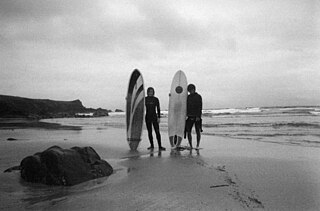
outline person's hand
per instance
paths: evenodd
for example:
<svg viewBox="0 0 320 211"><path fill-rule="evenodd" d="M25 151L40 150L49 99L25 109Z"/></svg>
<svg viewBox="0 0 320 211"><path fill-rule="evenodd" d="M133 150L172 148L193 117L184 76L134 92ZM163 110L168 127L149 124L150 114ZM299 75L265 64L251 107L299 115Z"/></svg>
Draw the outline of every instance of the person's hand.
<svg viewBox="0 0 320 211"><path fill-rule="evenodd" d="M157 122L160 123L161 122L159 117L158 119L157 117Z"/></svg>
<svg viewBox="0 0 320 211"><path fill-rule="evenodd" d="M200 117L196 117L196 121L200 121L202 119Z"/></svg>

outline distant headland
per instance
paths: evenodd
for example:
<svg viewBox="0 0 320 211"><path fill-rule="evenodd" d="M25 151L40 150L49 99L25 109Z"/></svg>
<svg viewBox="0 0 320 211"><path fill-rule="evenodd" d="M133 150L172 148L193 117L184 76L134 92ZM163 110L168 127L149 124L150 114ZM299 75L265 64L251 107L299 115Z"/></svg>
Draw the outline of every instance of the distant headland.
<svg viewBox="0 0 320 211"><path fill-rule="evenodd" d="M0 118L18 118L39 119L52 118L75 117L93 117L108 116L109 110L100 108L96 109L84 107L81 101L77 99L72 101L58 101L46 99L33 99L21 97L4 95L0 95Z"/></svg>

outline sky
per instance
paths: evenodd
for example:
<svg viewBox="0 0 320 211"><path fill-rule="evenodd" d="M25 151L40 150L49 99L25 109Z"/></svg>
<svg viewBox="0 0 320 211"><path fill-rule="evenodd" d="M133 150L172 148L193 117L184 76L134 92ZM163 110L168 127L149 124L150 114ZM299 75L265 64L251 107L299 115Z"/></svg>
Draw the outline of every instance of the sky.
<svg viewBox="0 0 320 211"><path fill-rule="evenodd" d="M247 107L320 105L320 0L174 0L107 0L0 0L0 94L40 99L49 99L66 101L80 99L85 107L113 109L124 109L128 82L132 71L137 68L141 71L146 87L154 87L156 96L160 101L161 109L167 109L171 82L176 71L183 70L187 76L188 82L196 85L197 92L203 97L203 108L232 108Z"/></svg>

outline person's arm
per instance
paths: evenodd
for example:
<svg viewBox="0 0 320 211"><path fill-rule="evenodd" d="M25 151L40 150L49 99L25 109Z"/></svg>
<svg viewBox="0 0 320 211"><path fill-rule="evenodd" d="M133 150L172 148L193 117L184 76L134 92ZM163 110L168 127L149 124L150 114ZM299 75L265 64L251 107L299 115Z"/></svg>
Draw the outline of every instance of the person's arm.
<svg viewBox="0 0 320 211"><path fill-rule="evenodd" d="M157 111L157 115L160 120L160 104L158 98L157 99L157 105L156 103Z"/></svg>
<svg viewBox="0 0 320 211"><path fill-rule="evenodd" d="M201 118L202 114L202 98L199 94L198 97L197 101L199 102L197 102L198 106L197 105L198 109L196 113L197 115L196 119L198 122Z"/></svg>
<svg viewBox="0 0 320 211"><path fill-rule="evenodd" d="M199 108L200 107L199 109L200 119L202 115L202 110L203 106L202 99L201 95L199 95L200 100L200 104Z"/></svg>

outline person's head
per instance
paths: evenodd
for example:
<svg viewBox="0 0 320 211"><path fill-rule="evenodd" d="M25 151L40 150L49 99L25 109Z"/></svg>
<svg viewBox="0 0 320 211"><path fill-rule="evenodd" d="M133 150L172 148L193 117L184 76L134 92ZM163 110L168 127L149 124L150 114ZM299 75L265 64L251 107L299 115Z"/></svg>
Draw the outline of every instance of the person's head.
<svg viewBox="0 0 320 211"><path fill-rule="evenodd" d="M153 87L149 87L147 90L147 96L154 96L155 92Z"/></svg>
<svg viewBox="0 0 320 211"><path fill-rule="evenodd" d="M195 93L196 88L194 84L189 84L187 88L188 92L193 93Z"/></svg>

